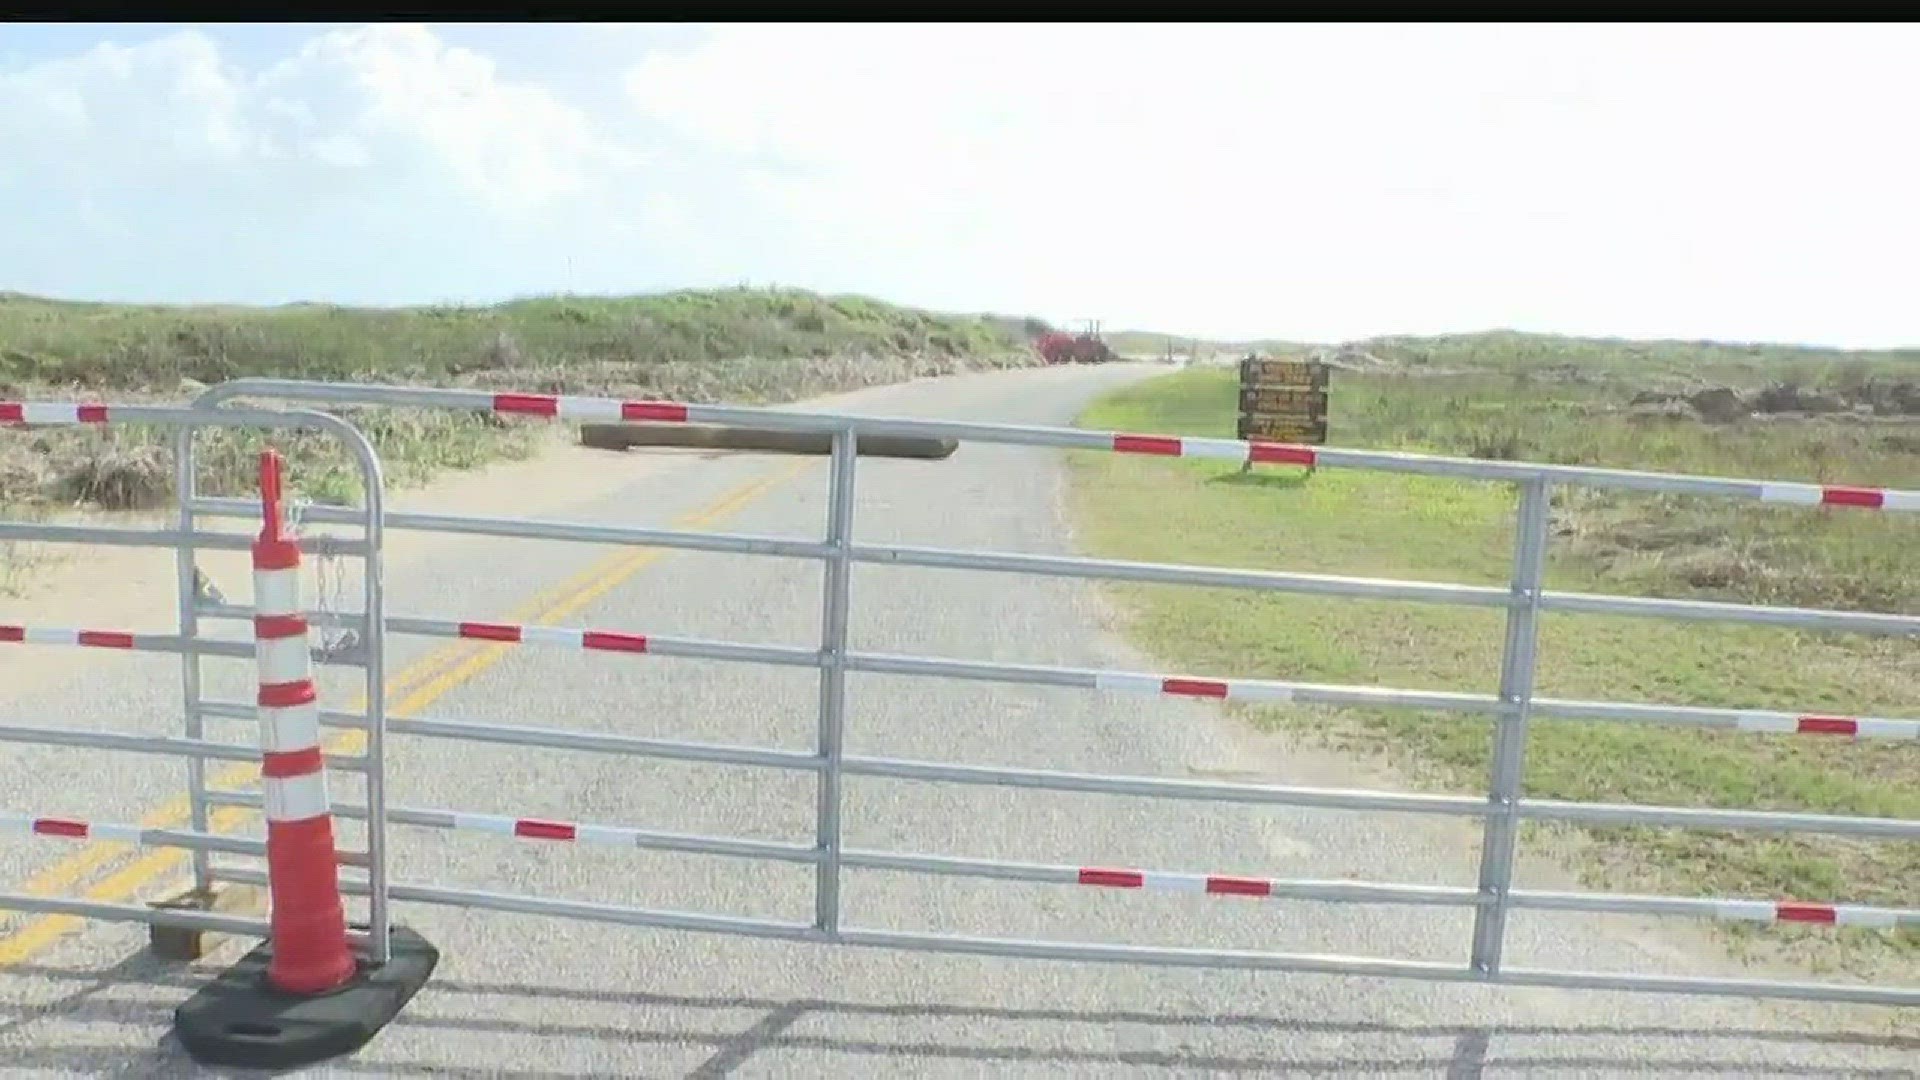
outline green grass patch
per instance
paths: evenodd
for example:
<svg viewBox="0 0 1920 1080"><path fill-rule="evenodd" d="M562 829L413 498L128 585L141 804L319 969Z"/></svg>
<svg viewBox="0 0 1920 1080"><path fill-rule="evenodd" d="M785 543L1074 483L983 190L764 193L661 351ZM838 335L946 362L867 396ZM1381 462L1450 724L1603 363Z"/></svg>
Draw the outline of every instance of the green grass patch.
<svg viewBox="0 0 1920 1080"><path fill-rule="evenodd" d="M1920 348L1857 350L1769 343L1733 343L1691 340L1637 340L1571 337L1560 335L1498 330L1484 332L1419 336L1385 336L1348 343L1335 350L1356 357L1371 357L1406 371L1458 371L1511 374L1533 378L1559 376L1585 382L1665 378L1743 385L1779 380L1813 386L1885 371L1911 371L1920 361ZM1304 347L1285 341L1255 341L1241 347L1281 354L1299 352Z"/></svg>
<svg viewBox="0 0 1920 1080"><path fill-rule="evenodd" d="M210 383L251 376L672 398L697 402L771 403L914 378L1035 362L1028 336L1046 327L1035 319L926 312L858 296L824 296L793 289L740 288L626 297L546 297L489 306L358 309L309 304L274 307L170 307L71 302L0 293L0 397L179 402ZM0 508L84 506L125 509L164 505L171 499L170 437L165 432L118 426L104 431L51 430L0 440ZM367 408L339 410L369 435L397 485L533 450L543 428L482 415ZM349 458L327 439L276 436L305 495L325 502L357 498L358 482ZM206 487L218 495L249 490L261 436L214 431L203 437Z"/></svg>
<svg viewBox="0 0 1920 1080"><path fill-rule="evenodd" d="M1347 470L1268 467L1247 475L1229 463L1080 454L1072 458L1081 543L1104 557L1500 585L1509 575L1515 495L1508 486ZM1489 376L1417 379L1335 374L1332 413L1336 444L1705 473L1920 487L1920 456L1875 442L1875 434L1817 422L1715 426L1646 421L1610 407L1599 389ZM1910 516L1565 492L1556 497L1548 584L1559 589L1920 612L1920 551ZM1119 584L1112 588L1135 636L1176 670L1207 674L1489 693L1497 691L1504 613L1441 606ZM1537 693L1548 696L1888 716L1919 716L1920 652L1908 641L1558 613L1542 618ZM1911 744L1723 734L1654 726L1536 721L1524 783L1532 797L1920 818L1920 747ZM1793 897L1913 906L1920 845L1757 834L1606 828L1581 835L1582 865L1595 888L1722 896ZM1255 723L1391 757L1417 784L1434 790L1484 791L1492 725L1449 715L1299 707L1246 710ZM1232 371L1194 370L1135 384L1098 401L1080 420L1085 427L1232 437L1236 381ZM1820 963L1853 965L1920 953L1920 933L1765 930Z"/></svg>
<svg viewBox="0 0 1920 1080"><path fill-rule="evenodd" d="M446 306L363 310L311 303L263 308L221 306L173 307L71 302L0 293L0 384L11 382L126 389L171 389L183 378L209 383L251 374L314 379L347 379L377 374L393 381L437 381L484 371L612 362L645 365L750 357L781 360L843 356L976 356L1016 352L1024 346L1025 319L942 314L901 307L858 296L823 296L792 289L741 288L682 291L634 297L545 297L482 307Z"/></svg>

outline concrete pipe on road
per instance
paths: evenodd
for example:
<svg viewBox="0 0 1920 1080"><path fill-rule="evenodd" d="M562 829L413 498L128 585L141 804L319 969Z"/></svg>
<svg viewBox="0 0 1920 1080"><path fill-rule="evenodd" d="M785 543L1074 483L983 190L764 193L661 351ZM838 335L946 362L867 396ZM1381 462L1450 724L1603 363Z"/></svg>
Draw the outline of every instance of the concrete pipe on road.
<svg viewBox="0 0 1920 1080"><path fill-rule="evenodd" d="M779 431L747 427L667 423L621 422L582 424L580 438L583 447L621 451L638 446L671 447L823 455L831 454L831 434ZM945 460L957 450L957 440L925 437L869 435L858 439L858 451L861 456L931 460Z"/></svg>

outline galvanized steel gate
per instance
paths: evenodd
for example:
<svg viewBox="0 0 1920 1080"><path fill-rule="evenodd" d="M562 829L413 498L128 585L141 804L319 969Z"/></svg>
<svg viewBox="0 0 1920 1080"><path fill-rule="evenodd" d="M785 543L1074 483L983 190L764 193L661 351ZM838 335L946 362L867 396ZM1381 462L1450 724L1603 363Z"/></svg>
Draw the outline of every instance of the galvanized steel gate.
<svg viewBox="0 0 1920 1080"><path fill-rule="evenodd" d="M1550 892L1512 887L1517 832L1522 821L1805 832L1911 842L1920 838L1920 821L1813 814L1584 803L1526 798L1521 787L1530 717L1914 741L1920 721L1542 698L1533 693L1538 617L1545 612L1583 612L1900 636L1920 635L1920 617L1558 592L1543 588L1551 489L1572 486L1896 511L1920 509L1920 493L1775 483L1216 440L577 397L243 379L213 388L196 403L192 416L266 417L226 409L234 399L276 399L322 406L395 406L568 419L730 423L833 435L827 529L820 540L390 512L372 494L365 512L313 507L306 520L362 525L370 570L363 627L369 690L365 716L326 713L327 724L367 730L368 804L334 811L369 822L368 878L342 884L374 898L369 948L383 954L386 903L395 900L814 942L1024 957L1396 976L1439 980L1920 1004L1920 987L1694 978L1521 968L1503 962L1507 913L1516 909L1655 914L1890 927L1920 926L1920 910L1821 903ZM1513 576L1505 588L856 543L853 500L859 438L876 435L933 437L1014 445L1410 473L1513 484L1519 492ZM1497 693L1467 694L1017 665L849 650L847 616L850 569L857 563L1176 584L1503 609L1508 628ZM842 749L848 671L1237 700L1390 707L1491 716L1497 722L1490 787L1485 797L1354 791L1059 772L853 755ZM851 849L840 843L840 783L848 776L1237 803L1452 815L1483 819L1484 837L1478 887L1247 878L1145 870L1043 865ZM809 559L826 564L821 641L817 650L383 614L376 562L381 525L397 529ZM813 753L437 719L385 719L378 690L382 631L810 668L821 671L818 741ZM1004 879L1334 901L1466 906L1476 915L1465 963L986 938L842 926L838 887L844 867ZM819 780L815 843L807 846L386 805L380 778L380 733L813 772ZM383 839L387 823L599 842L816 865L815 919L796 923L467 890L388 880ZM190 537L198 518L257 516L253 502L202 497L183 486L180 538ZM183 641L196 641L198 617L247 617L247 608L208 604L187 592L192 552L183 552ZM190 776L196 829L217 806L258 806L253 796L209 788L197 767ZM188 736L204 716L250 717L241 704L201 700L189 669ZM260 881L258 872L215 867L197 857L198 880ZM191 474L191 446L183 446L182 475Z"/></svg>
<svg viewBox="0 0 1920 1080"><path fill-rule="evenodd" d="M378 455L360 430L330 414L316 412L0 401L0 438L12 427L156 427L175 432L175 484L181 500L174 529L158 529L0 521L0 541L169 549L175 552L179 620L177 634L0 624L0 642L179 654L186 704L181 738L33 725L0 726L0 741L184 758L190 793L186 825L96 821L44 815L36 808L0 807L0 821L23 834L190 851L197 883L210 882L212 854L263 858L264 843L214 829L205 795L207 762L234 762L234 783L254 774L261 755L257 748L208 738L203 722L214 715L256 721L255 705L204 701L201 693L202 661L210 657L253 660L253 641L203 635L200 619L218 608L202 600L196 553L249 550L251 536L202 530L195 511L195 436L209 429L246 430L270 434L320 433L339 443L351 458L364 493L359 508L336 508L334 518L358 527L354 537L308 537L303 544L314 554L363 561L359 647L344 653L318 653L315 661L362 670L367 711L354 722L366 733L358 750L326 754L325 768L362 777L374 804L384 802L382 698L384 647L382 573L384 476ZM63 915L265 937L267 920L185 904L163 907L12 892L0 894L0 910ZM365 850L340 852L341 864L364 869L376 884L364 930L350 931L349 938L377 962L387 957L389 927L384 832L371 828Z"/></svg>

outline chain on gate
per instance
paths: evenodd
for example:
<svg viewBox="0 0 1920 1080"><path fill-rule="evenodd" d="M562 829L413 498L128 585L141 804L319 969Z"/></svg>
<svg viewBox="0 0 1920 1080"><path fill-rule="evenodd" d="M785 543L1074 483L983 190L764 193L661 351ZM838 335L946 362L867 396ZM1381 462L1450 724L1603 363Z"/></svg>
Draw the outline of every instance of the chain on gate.
<svg viewBox="0 0 1920 1080"><path fill-rule="evenodd" d="M347 573L339 555L328 545L315 545L321 549L315 554L314 565L316 577L314 634L316 646L324 661L358 647L361 636L347 623L342 611L348 591ZM302 529L305 512L315 504L310 498L299 497L289 501L286 517L287 533L297 540L303 539Z"/></svg>
<svg viewBox="0 0 1920 1080"><path fill-rule="evenodd" d="M359 646L361 637L343 614L348 588L347 573L339 555L329 545L321 544L312 555L317 587L314 594L314 619L309 626L314 635L313 644L323 662L349 652ZM296 540L304 539L302 530L306 511L315 504L311 498L297 497L286 503L284 526L287 535ZM199 601L225 606L230 602L207 573L196 564L194 571L196 597Z"/></svg>

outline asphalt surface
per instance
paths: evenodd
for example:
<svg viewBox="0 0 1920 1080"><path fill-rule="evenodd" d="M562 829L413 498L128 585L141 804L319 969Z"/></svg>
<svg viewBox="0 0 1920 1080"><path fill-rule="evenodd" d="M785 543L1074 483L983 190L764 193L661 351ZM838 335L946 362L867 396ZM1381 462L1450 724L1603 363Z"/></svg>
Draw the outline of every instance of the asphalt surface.
<svg viewBox="0 0 1920 1080"><path fill-rule="evenodd" d="M407 904L397 914L444 951L434 981L370 1047L313 1075L430 1076L1198 1075L1811 1077L1916 1076L1920 1047L1885 1010L1287 974L1057 962L823 946ZM848 847L1025 861L1280 877L1347 877L1414 883L1472 884L1477 830L1456 821L847 778L843 807ZM848 753L1123 774L1364 784L1367 768L1252 735L1201 702L974 683L849 675ZM1316 904L848 870L842 921L865 928L1460 961L1471 923L1465 910ZM395 737L389 775L393 804L811 843L815 785L804 774ZM819 690L812 672L525 646L446 692L425 715L800 749L811 748ZM139 927L93 925L0 973L0 1076L201 1076L167 1035L171 1009L232 952L186 968L148 959ZM811 867L394 827L395 880L648 907L802 921L813 914ZM942 571L859 567L852 583L854 648L1007 661L1156 670L1112 633L1113 613L1091 583ZM966 445L948 462L863 461L858 479L859 539L1048 553L1071 551L1062 459L1051 451ZM564 625L811 646L819 634L820 567L793 561L674 553L641 568L561 620ZM707 513L701 528L816 537L825 521L825 462L750 456L608 459L604 488L548 516L660 526L776 480L722 522ZM389 568L390 613L485 620L607 559L607 548L468 539L415 551ZM0 687L0 720L163 732L177 728L177 660L116 656L85 671ZM926 416L1064 424L1091 395L1152 370L1129 366L970 377L846 395L836 407ZM0 787L7 809L128 822L178 790L178 770L77 751L6 747ZM1543 914L1513 921L1510 964L1726 975L1738 971L1698 937L1648 921ZM0 869L16 882L74 849L43 839L0 843ZM247 665L219 663L213 693L244 696ZM396 642L396 667L433 643ZM1559 882L1551 866L1529 865L1529 883Z"/></svg>

